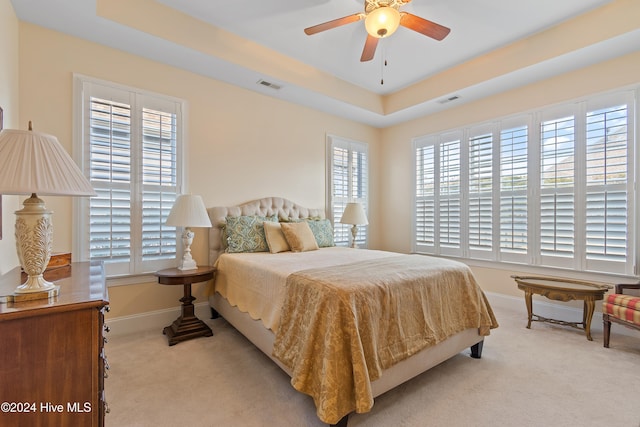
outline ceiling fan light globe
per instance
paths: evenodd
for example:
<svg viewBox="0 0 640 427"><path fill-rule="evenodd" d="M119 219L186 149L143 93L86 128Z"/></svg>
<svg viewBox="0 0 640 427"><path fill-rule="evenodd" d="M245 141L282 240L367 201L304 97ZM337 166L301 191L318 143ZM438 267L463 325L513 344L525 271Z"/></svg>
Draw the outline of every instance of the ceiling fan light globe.
<svg viewBox="0 0 640 427"><path fill-rule="evenodd" d="M365 27L369 35L378 38L388 37L394 33L399 26L400 20L400 14L398 10L392 7L383 6L372 11L365 17Z"/></svg>

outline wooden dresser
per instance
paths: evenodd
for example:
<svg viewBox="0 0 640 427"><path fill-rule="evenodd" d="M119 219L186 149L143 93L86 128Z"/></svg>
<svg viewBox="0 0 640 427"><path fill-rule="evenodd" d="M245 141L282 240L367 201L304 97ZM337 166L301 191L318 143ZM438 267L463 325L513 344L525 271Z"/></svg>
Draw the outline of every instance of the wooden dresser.
<svg viewBox="0 0 640 427"><path fill-rule="evenodd" d="M106 409L104 398L104 378L106 361L104 357L104 310L108 309L108 298L102 262L80 262L46 272L44 277L60 286L59 295L51 298L20 302L0 303L0 426L103 426ZM21 274L18 268L0 277L0 288L4 296L21 283Z"/></svg>

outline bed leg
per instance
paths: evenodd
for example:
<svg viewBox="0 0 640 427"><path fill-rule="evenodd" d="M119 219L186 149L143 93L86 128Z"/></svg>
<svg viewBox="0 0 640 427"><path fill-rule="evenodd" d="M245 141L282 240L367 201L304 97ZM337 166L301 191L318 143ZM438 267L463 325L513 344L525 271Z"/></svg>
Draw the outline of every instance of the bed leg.
<svg viewBox="0 0 640 427"><path fill-rule="evenodd" d="M339 421L335 424L330 424L330 427L347 427L348 423L348 419L349 415L347 414Z"/></svg>
<svg viewBox="0 0 640 427"><path fill-rule="evenodd" d="M216 319L220 317L220 314L212 307L210 307L211 313L211 319Z"/></svg>
<svg viewBox="0 0 640 427"><path fill-rule="evenodd" d="M480 359L482 354L483 344L483 340L470 347L472 348L471 349L471 357L473 358Z"/></svg>

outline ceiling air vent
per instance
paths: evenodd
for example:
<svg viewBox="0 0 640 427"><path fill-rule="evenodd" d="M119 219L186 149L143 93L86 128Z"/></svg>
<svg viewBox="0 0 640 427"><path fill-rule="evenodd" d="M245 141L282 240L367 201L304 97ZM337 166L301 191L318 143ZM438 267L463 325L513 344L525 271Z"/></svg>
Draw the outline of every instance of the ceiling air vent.
<svg viewBox="0 0 640 427"><path fill-rule="evenodd" d="M261 80L258 80L257 84L274 89L274 90L278 90L282 88L280 85L273 83L260 79Z"/></svg>
<svg viewBox="0 0 640 427"><path fill-rule="evenodd" d="M442 99L438 101L437 102L441 104L445 104L452 101L456 100L460 98L461 97L457 95L453 95L453 96L446 98Z"/></svg>

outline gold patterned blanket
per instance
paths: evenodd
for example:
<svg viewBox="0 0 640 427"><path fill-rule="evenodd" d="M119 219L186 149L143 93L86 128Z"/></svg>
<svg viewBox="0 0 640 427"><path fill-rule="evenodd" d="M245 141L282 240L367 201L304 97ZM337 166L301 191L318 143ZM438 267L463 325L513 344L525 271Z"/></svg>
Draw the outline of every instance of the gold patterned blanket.
<svg viewBox="0 0 640 427"><path fill-rule="evenodd" d="M292 274L287 278L285 298L282 308L280 325L276 333L273 355L291 370L293 388L314 397L318 418L327 423L336 423L351 411L369 412L373 405L371 382L380 377L383 370L429 346L434 345L468 328L478 328L479 335L489 335L489 330L498 326L490 305L467 266L459 262L417 255L406 255L301 271Z"/></svg>

